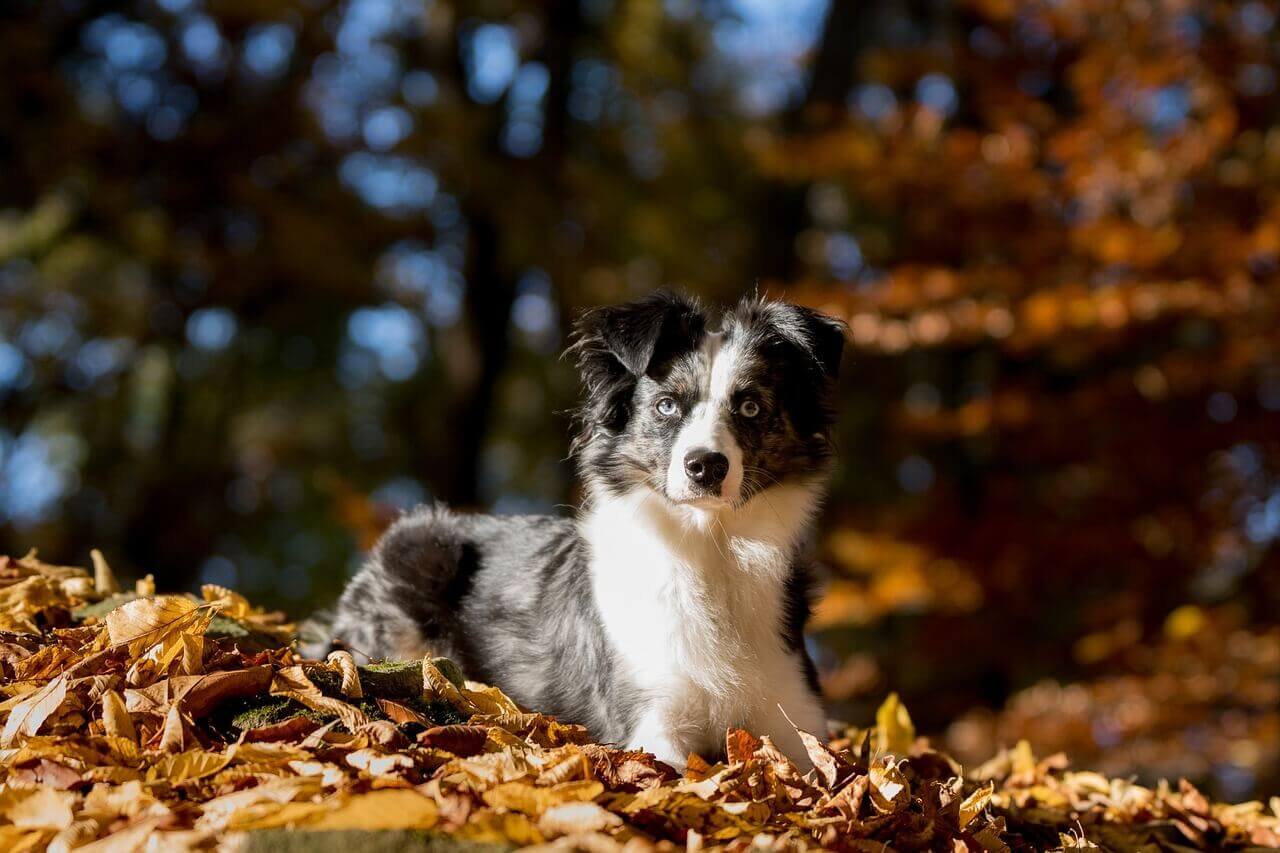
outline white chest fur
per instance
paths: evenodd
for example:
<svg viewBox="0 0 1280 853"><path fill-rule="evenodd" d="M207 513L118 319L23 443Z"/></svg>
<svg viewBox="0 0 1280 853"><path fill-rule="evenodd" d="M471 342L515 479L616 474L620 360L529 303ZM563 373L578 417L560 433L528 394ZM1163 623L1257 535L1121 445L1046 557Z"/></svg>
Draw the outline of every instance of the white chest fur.
<svg viewBox="0 0 1280 853"><path fill-rule="evenodd" d="M716 512L673 505L648 489L597 502L582 518L583 532L590 546L593 590L606 633L640 694L640 717L629 746L654 752L660 758L681 767L690 751L709 752L722 742L727 727L740 726L770 737L802 765L805 753L786 718L821 736L824 723L822 709L807 688L800 658L786 646L783 635L784 588L794 550L815 509L816 491L800 485L770 488L733 512Z"/></svg>

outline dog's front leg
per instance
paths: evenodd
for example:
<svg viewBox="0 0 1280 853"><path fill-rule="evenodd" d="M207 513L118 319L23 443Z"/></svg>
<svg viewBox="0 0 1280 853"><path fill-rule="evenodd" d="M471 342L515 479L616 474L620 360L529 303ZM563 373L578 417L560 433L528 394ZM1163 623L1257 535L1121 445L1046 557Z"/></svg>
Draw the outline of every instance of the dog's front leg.
<svg viewBox="0 0 1280 853"><path fill-rule="evenodd" d="M649 710L644 713L638 721L628 741L627 748L653 753L657 759L670 765L682 774L687 764L688 751L673 735L672 727L662 714L655 710Z"/></svg>

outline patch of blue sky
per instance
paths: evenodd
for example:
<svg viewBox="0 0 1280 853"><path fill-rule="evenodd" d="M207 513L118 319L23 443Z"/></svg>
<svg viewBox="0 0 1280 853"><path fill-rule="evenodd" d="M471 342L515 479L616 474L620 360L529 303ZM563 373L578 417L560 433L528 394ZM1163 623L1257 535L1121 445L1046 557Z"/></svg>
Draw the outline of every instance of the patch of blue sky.
<svg viewBox="0 0 1280 853"><path fill-rule="evenodd" d="M238 322L234 314L229 309L218 307L211 307L195 310L188 318L185 329L188 341L195 348L208 352L216 352L226 349L233 342L238 331Z"/></svg>
<svg viewBox="0 0 1280 853"><path fill-rule="evenodd" d="M515 29L507 25L487 22L464 26L459 35L467 78L468 93L472 99L480 103L494 103L504 94L515 78L519 64Z"/></svg>
<svg viewBox="0 0 1280 853"><path fill-rule="evenodd" d="M465 288L457 266L461 259L453 252L430 248L420 241L409 240L396 243L381 257L377 265L375 275L377 282L385 291L400 297L408 297L420 302L425 318L430 325L438 328L452 326L461 316Z"/></svg>
<svg viewBox="0 0 1280 853"><path fill-rule="evenodd" d="M739 107L749 114L763 115L785 107L803 93L806 80L806 56L819 36L828 8L828 0L797 0L787 3L778 3L773 0L726 0L724 13L713 24L712 37L719 59L730 67L738 92Z"/></svg>
<svg viewBox="0 0 1280 853"><path fill-rule="evenodd" d="M295 46L296 36L292 27L283 23L267 23L255 25L248 30L242 46L242 61L246 69L259 77L272 78L282 75L288 67Z"/></svg>
<svg viewBox="0 0 1280 853"><path fill-rule="evenodd" d="M355 310L348 319L347 334L350 343L372 355L381 374L390 381L402 381L411 377L417 370L426 352L427 339L426 331L418 317L406 308L395 303L387 303L381 306L367 307Z"/></svg>
<svg viewBox="0 0 1280 853"><path fill-rule="evenodd" d="M0 521L8 521L20 527L29 526L49 518L63 499L78 486L77 466L82 450L79 440L71 436L61 434L45 435L32 427L15 436L0 432Z"/></svg>
<svg viewBox="0 0 1280 853"><path fill-rule="evenodd" d="M342 182L370 206L391 213L404 213L424 210L429 207L438 187L438 181L433 172L416 160L408 157L384 154L375 154L361 151L350 154L343 159L339 172Z"/></svg>
<svg viewBox="0 0 1280 853"><path fill-rule="evenodd" d="M503 147L515 157L530 157L537 153L542 144L543 122L543 101L549 88L550 76L546 66L538 62L528 62L520 67L510 88L507 119L503 132Z"/></svg>

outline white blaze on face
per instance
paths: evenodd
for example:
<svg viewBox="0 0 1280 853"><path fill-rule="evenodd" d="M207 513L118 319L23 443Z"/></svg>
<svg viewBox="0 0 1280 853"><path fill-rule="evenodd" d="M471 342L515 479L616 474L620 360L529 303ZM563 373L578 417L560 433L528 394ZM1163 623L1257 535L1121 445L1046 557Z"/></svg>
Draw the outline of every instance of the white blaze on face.
<svg viewBox="0 0 1280 853"><path fill-rule="evenodd" d="M729 470L720 488L719 498L726 501L736 501L740 495L743 478L743 454L730 428L732 400L739 360L737 346L726 342L721 333L707 335L703 350L705 362L704 382L699 401L685 418L672 449L667 476L667 495L672 500L685 501L706 497L705 493L695 490L685 470L684 461L687 454L696 449L718 452L728 458Z"/></svg>

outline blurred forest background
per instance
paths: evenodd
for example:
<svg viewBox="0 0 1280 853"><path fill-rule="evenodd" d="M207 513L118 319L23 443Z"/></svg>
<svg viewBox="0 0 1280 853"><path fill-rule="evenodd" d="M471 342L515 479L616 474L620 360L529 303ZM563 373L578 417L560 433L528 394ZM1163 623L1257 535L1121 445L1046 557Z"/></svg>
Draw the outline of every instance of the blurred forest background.
<svg viewBox="0 0 1280 853"><path fill-rule="evenodd" d="M545 510L576 500L565 438L576 379L558 356L574 311L676 284L712 300L733 300L755 285L840 314L850 323L851 353L842 383L841 461L819 543L831 576L813 626L815 651L836 713L863 723L887 690L900 691L919 724L967 761L1020 738L1111 774L1187 775L1227 798L1280 793L1280 58L1275 1L713 0L15 0L0 9L0 551L82 564L97 545L123 575L153 572L164 589L219 582L298 616L332 601L364 549L397 509L431 497L498 512Z"/></svg>

